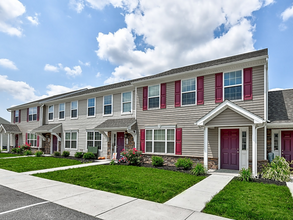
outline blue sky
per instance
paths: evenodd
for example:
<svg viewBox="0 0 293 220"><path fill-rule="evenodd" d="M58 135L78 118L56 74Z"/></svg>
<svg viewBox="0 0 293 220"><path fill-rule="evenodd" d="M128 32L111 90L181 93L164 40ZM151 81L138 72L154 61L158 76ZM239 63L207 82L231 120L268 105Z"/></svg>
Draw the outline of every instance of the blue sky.
<svg viewBox="0 0 293 220"><path fill-rule="evenodd" d="M203 1L191 0L182 1L171 0L160 2L153 0L41 0L11 0L0 2L0 116L9 120L10 114L5 110L10 106L68 91L86 87L94 87L161 72L172 68L265 48L269 48L269 88L293 88L293 46L292 42L293 30L293 1L261 0L245 0L241 1L229 0L221 1L207 0Z"/></svg>

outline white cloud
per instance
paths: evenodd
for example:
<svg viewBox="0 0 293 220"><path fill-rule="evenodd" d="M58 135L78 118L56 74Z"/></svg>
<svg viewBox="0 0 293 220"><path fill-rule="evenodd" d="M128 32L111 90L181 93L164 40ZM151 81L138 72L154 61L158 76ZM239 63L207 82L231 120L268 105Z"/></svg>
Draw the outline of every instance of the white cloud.
<svg viewBox="0 0 293 220"><path fill-rule="evenodd" d="M79 66L74 66L73 69L68 68L70 67L65 67L64 70L65 70L67 75L70 76L75 77L79 75L81 75L82 71L81 67Z"/></svg>
<svg viewBox="0 0 293 220"><path fill-rule="evenodd" d="M18 69L14 63L8 59L0 59L0 66L2 66L6 68L12 69L13 70L17 70Z"/></svg>
<svg viewBox="0 0 293 220"><path fill-rule="evenodd" d="M59 68L55 66L48 64L46 64L44 68L45 71L59 72Z"/></svg>
<svg viewBox="0 0 293 220"><path fill-rule="evenodd" d="M293 4L292 6L287 8L284 12L281 13L282 20L285 22L286 21L290 18L293 17Z"/></svg>
<svg viewBox="0 0 293 220"><path fill-rule="evenodd" d="M22 30L19 26L20 22L21 23L18 19L18 17L19 17L25 13L25 7L20 1L16 0L11 0L7 1L0 1L0 31L10 35L14 35L20 37L22 34Z"/></svg>
<svg viewBox="0 0 293 220"><path fill-rule="evenodd" d="M38 24L39 26L39 22L38 18L39 14L37 13L36 12L34 17L30 16L27 16L27 18L32 24L37 26Z"/></svg>
<svg viewBox="0 0 293 220"><path fill-rule="evenodd" d="M99 72L96 74L96 78L99 78L102 74Z"/></svg>
<svg viewBox="0 0 293 220"><path fill-rule="evenodd" d="M79 60L79 62L78 60L79 64L86 66L90 66L90 62L85 62L85 63Z"/></svg>
<svg viewBox="0 0 293 220"><path fill-rule="evenodd" d="M265 6L267 6L271 4L274 4L276 2L273 0L265 0L264 5Z"/></svg>
<svg viewBox="0 0 293 220"><path fill-rule="evenodd" d="M73 8L77 13L81 13L81 12L83 9L85 5L84 6L84 1L82 0L70 0L69 4L71 8Z"/></svg>

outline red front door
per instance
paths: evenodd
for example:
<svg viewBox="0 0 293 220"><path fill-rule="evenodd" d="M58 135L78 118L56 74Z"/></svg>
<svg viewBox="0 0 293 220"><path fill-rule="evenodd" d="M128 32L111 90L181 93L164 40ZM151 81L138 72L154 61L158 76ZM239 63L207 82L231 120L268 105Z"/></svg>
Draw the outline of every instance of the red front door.
<svg viewBox="0 0 293 220"><path fill-rule="evenodd" d="M281 145L282 153L282 157L283 157L289 162L291 162L293 159L293 131L282 131L281 134L282 138ZM292 168L292 165L291 166Z"/></svg>
<svg viewBox="0 0 293 220"><path fill-rule="evenodd" d="M57 138L54 134L53 136L53 154L56 150L57 152Z"/></svg>
<svg viewBox="0 0 293 220"><path fill-rule="evenodd" d="M15 147L16 147L20 146L18 144L18 134L16 134L15 137Z"/></svg>
<svg viewBox="0 0 293 220"><path fill-rule="evenodd" d="M118 161L120 158L120 154L121 152L124 148L124 132L117 132L117 157Z"/></svg>
<svg viewBox="0 0 293 220"><path fill-rule="evenodd" d="M239 168L239 129L222 129L221 132L221 169L229 169L238 170Z"/></svg>

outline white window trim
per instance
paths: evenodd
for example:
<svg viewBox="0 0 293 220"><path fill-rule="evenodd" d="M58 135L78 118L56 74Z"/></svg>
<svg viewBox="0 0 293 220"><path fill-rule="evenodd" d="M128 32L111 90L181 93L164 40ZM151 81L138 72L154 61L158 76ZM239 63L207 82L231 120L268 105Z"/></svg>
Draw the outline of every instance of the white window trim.
<svg viewBox="0 0 293 220"><path fill-rule="evenodd" d="M15 123L19 123L19 118L20 118L19 114L19 110L15 110L15 114L14 119ZM16 112L18 112L18 116L16 116ZM16 119L16 118L18 118L17 122Z"/></svg>
<svg viewBox="0 0 293 220"><path fill-rule="evenodd" d="M180 101L181 103L180 102L181 107L190 106L198 105L197 104L197 77L193 78L195 77L192 78L184 79L181 80L181 94ZM191 92L195 92L195 104L191 104L185 105L182 104L183 99L182 96L183 98L183 93L189 93ZM195 90L184 92L182 91L183 87L183 81L185 80L189 80L191 79L195 79Z"/></svg>
<svg viewBox="0 0 293 220"><path fill-rule="evenodd" d="M132 114L133 104L133 93L132 95L133 92L132 91L127 91L129 92L125 92L121 93L121 114L123 115L128 114ZM130 100L131 106L131 111L129 112L123 112L123 104L126 103L130 103L128 102L123 102L123 94L125 93L129 93L130 92L131 94L131 102Z"/></svg>
<svg viewBox="0 0 293 220"><path fill-rule="evenodd" d="M174 126L169 126L171 127L160 127L146 128L145 131L145 151L146 153L157 154L174 155L175 155L176 151L176 130ZM165 140L156 140L156 142L165 142L165 151L164 153L160 153L154 152L154 144L155 140L154 139L154 130L165 130ZM170 142L174 142L174 153L167 153L167 143ZM170 140L167 140L167 130L174 130L174 141ZM152 152L147 152L146 149L146 143L148 142L152 142ZM147 130L151 130L152 132L152 140L147 140L146 137L146 132Z"/></svg>
<svg viewBox="0 0 293 220"><path fill-rule="evenodd" d="M246 153L246 167L244 168L248 169L249 163L249 128L247 127L240 127L239 130L239 169L241 169L242 165L242 154L245 153ZM245 131L246 133L246 150L242 150L242 132Z"/></svg>
<svg viewBox="0 0 293 220"><path fill-rule="evenodd" d="M223 95L223 101L225 101L225 88L240 86L241 84L241 90L242 94L241 99L230 100L228 100L232 102L234 101L238 102L236 101L243 101L244 99L244 93L243 95L244 91L243 84L244 79L243 76L243 71L244 73L243 69L239 70L235 70L227 72L224 72L223 74L222 81L223 85L223 89L222 93L223 91L222 97ZM243 83L239 84L237 84L230 86L232 85L228 86L225 86L224 81L225 83L224 79L225 77L225 73L236 72L238 71L241 71L241 78L242 76L241 82Z"/></svg>
<svg viewBox="0 0 293 220"><path fill-rule="evenodd" d="M31 107L29 109L29 113L28 117L31 115L32 115L32 120L27 120L30 122L37 121L38 113L38 107ZM30 109L34 109L35 108L36 110L36 120L33 119L33 116L34 114L30 114Z"/></svg>
<svg viewBox="0 0 293 220"><path fill-rule="evenodd" d="M31 135L32 133L31 132L27 132L27 137L28 137L26 141L26 143L30 144L29 143L29 140L35 140L36 142L36 146L31 145L32 148L37 148L38 146L37 145L37 141L38 135L34 134L33 135L37 136L36 137L36 139L29 139L29 135Z"/></svg>
<svg viewBox="0 0 293 220"><path fill-rule="evenodd" d="M70 119L78 119L78 101L72 101L70 104ZM73 102L77 102L77 107L76 108L77 112L77 116L76 117L72 117L72 110L76 110L74 109L72 109L72 104Z"/></svg>
<svg viewBox="0 0 293 220"><path fill-rule="evenodd" d="M78 140L79 139L78 135L79 137L78 133L79 134L78 130L68 130L64 131L64 149L77 150L78 150ZM72 140L71 138L71 134L70 137L70 148L66 148L66 133L70 133L70 134L72 133L75 132L77 133L76 138L76 148L72 148L71 145Z"/></svg>
<svg viewBox="0 0 293 220"><path fill-rule="evenodd" d="M50 105L48 107L48 121L54 121L54 105ZM50 106L53 106L53 112L49 112L49 110ZM51 114L49 113L53 113L53 116L51 120L50 119L49 115Z"/></svg>
<svg viewBox="0 0 293 220"><path fill-rule="evenodd" d="M65 120L66 116L65 114L66 110L65 112L66 108L66 103L60 103L58 106L58 120ZM61 113L60 109L60 105L63 104L64 104L64 118L60 118L60 111Z"/></svg>
<svg viewBox="0 0 293 220"><path fill-rule="evenodd" d="M91 118L96 117L96 98L91 98L87 99L87 118ZM94 108L94 115L89 116L88 113L88 109L90 108ZM89 103L89 99L94 99L94 106L93 107L89 107L88 105Z"/></svg>
<svg viewBox="0 0 293 220"><path fill-rule="evenodd" d="M148 96L147 99L148 97L147 104L148 110L153 110L160 109L161 94L161 84L154 84L156 85L152 85L148 86ZM157 96L149 97L149 87L156 86L158 85L159 87L159 95ZM149 99L152 98L157 98L155 97L159 97L159 106L156 108L149 108Z"/></svg>
<svg viewBox="0 0 293 220"><path fill-rule="evenodd" d="M113 116L113 94L109 95L107 95L103 96L103 116ZM105 104L104 106L104 100L106 96L111 96L111 108L111 114L106 114L105 115L104 110ZM109 103L108 105L105 106L107 106L110 105Z"/></svg>
<svg viewBox="0 0 293 220"><path fill-rule="evenodd" d="M87 133L90 132L99 132L101 135L101 141L100 139L101 143L101 149L99 151L101 152L103 149L103 134L96 130L86 130L86 145L85 143L86 149L87 150L88 134ZM95 138L95 134L94 136L94 140L88 140L91 141L96 141Z"/></svg>
<svg viewBox="0 0 293 220"><path fill-rule="evenodd" d="M281 148L281 138L282 140L281 133L282 131L291 130L293 130L293 129L272 129L271 132L271 152L274 153L274 157L283 155L281 153L282 146ZM279 137L278 144L278 150L275 151L274 146L274 134L278 134L278 139Z"/></svg>

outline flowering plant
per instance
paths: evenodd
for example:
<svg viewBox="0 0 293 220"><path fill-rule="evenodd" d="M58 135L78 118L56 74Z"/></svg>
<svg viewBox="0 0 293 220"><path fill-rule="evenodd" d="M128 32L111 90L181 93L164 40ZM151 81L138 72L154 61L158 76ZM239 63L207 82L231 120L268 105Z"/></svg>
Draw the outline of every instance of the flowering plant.
<svg viewBox="0 0 293 220"><path fill-rule="evenodd" d="M24 150L31 150L31 144L25 143L24 145L20 146L18 146Z"/></svg>
<svg viewBox="0 0 293 220"><path fill-rule="evenodd" d="M126 163L127 161L126 157L122 156L118 161L120 163Z"/></svg>
<svg viewBox="0 0 293 220"><path fill-rule="evenodd" d="M126 160L129 164L130 165L140 165L141 163L141 156L142 152L137 150L136 148L132 148L134 149L130 149L126 151L125 152L124 148L120 154L124 157L126 158Z"/></svg>

